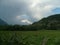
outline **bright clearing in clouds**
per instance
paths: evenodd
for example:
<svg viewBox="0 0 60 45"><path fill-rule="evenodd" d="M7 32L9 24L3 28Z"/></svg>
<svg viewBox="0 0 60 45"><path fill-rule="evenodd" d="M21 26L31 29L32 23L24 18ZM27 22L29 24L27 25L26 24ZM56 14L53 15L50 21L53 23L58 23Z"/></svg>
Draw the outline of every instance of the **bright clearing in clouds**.
<svg viewBox="0 0 60 45"><path fill-rule="evenodd" d="M56 9L60 8L60 0L1 0L0 3L1 1L0 7L1 11L0 9L0 17L9 23L10 24L23 24L21 25L32 24L34 22L39 21L41 18L46 17L52 14L55 14L56 13L55 9L58 10ZM53 10L54 10L54 11L53 12ZM60 12L60 11L59 10L59 12ZM57 11L57 13L58 13L58 12ZM4 17L5 18L3 18L3 17Z"/></svg>

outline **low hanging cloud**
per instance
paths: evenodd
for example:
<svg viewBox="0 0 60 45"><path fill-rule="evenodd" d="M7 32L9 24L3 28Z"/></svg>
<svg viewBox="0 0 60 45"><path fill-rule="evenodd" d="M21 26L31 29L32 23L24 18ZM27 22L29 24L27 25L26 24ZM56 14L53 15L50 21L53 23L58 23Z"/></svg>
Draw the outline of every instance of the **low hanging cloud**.
<svg viewBox="0 0 60 45"><path fill-rule="evenodd" d="M60 8L60 0L0 0L0 18L1 18L10 24L23 24L21 25L28 24L32 24L32 23L40 20L41 18L46 17L52 14L55 14L56 12L55 13L52 11L58 8Z"/></svg>

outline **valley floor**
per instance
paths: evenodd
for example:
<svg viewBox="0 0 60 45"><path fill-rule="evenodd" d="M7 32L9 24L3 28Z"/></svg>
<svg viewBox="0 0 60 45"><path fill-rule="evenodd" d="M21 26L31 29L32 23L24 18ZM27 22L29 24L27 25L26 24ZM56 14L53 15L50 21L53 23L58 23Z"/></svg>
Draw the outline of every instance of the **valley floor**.
<svg viewBox="0 0 60 45"><path fill-rule="evenodd" d="M60 31L58 30L59 31L53 30L43 30L39 31L0 31L0 45L60 45Z"/></svg>

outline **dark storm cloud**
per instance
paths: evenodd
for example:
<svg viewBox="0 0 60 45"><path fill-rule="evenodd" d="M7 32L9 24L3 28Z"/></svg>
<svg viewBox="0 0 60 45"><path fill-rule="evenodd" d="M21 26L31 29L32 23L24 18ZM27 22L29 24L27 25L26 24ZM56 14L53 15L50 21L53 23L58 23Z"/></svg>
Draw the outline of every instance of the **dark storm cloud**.
<svg viewBox="0 0 60 45"><path fill-rule="evenodd" d="M16 20L15 16L16 18L16 16L26 14L28 11L28 7L26 2L24 2L20 1L20 2L16 0L14 0L14 2L11 0L1 0L0 3L1 1L0 6L0 18L1 18L8 22L9 23L17 23ZM19 20L18 22L20 23Z"/></svg>

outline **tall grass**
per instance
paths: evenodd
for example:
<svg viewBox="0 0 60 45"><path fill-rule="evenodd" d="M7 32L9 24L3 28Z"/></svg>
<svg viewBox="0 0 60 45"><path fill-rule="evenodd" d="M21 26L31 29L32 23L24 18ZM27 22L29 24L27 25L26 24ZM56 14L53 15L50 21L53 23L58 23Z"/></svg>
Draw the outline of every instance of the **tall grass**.
<svg viewBox="0 0 60 45"><path fill-rule="evenodd" d="M44 42L44 45L60 45L60 31L57 31L53 30L55 31L49 30L51 31L43 30L41 31L0 31L0 45L43 45Z"/></svg>

